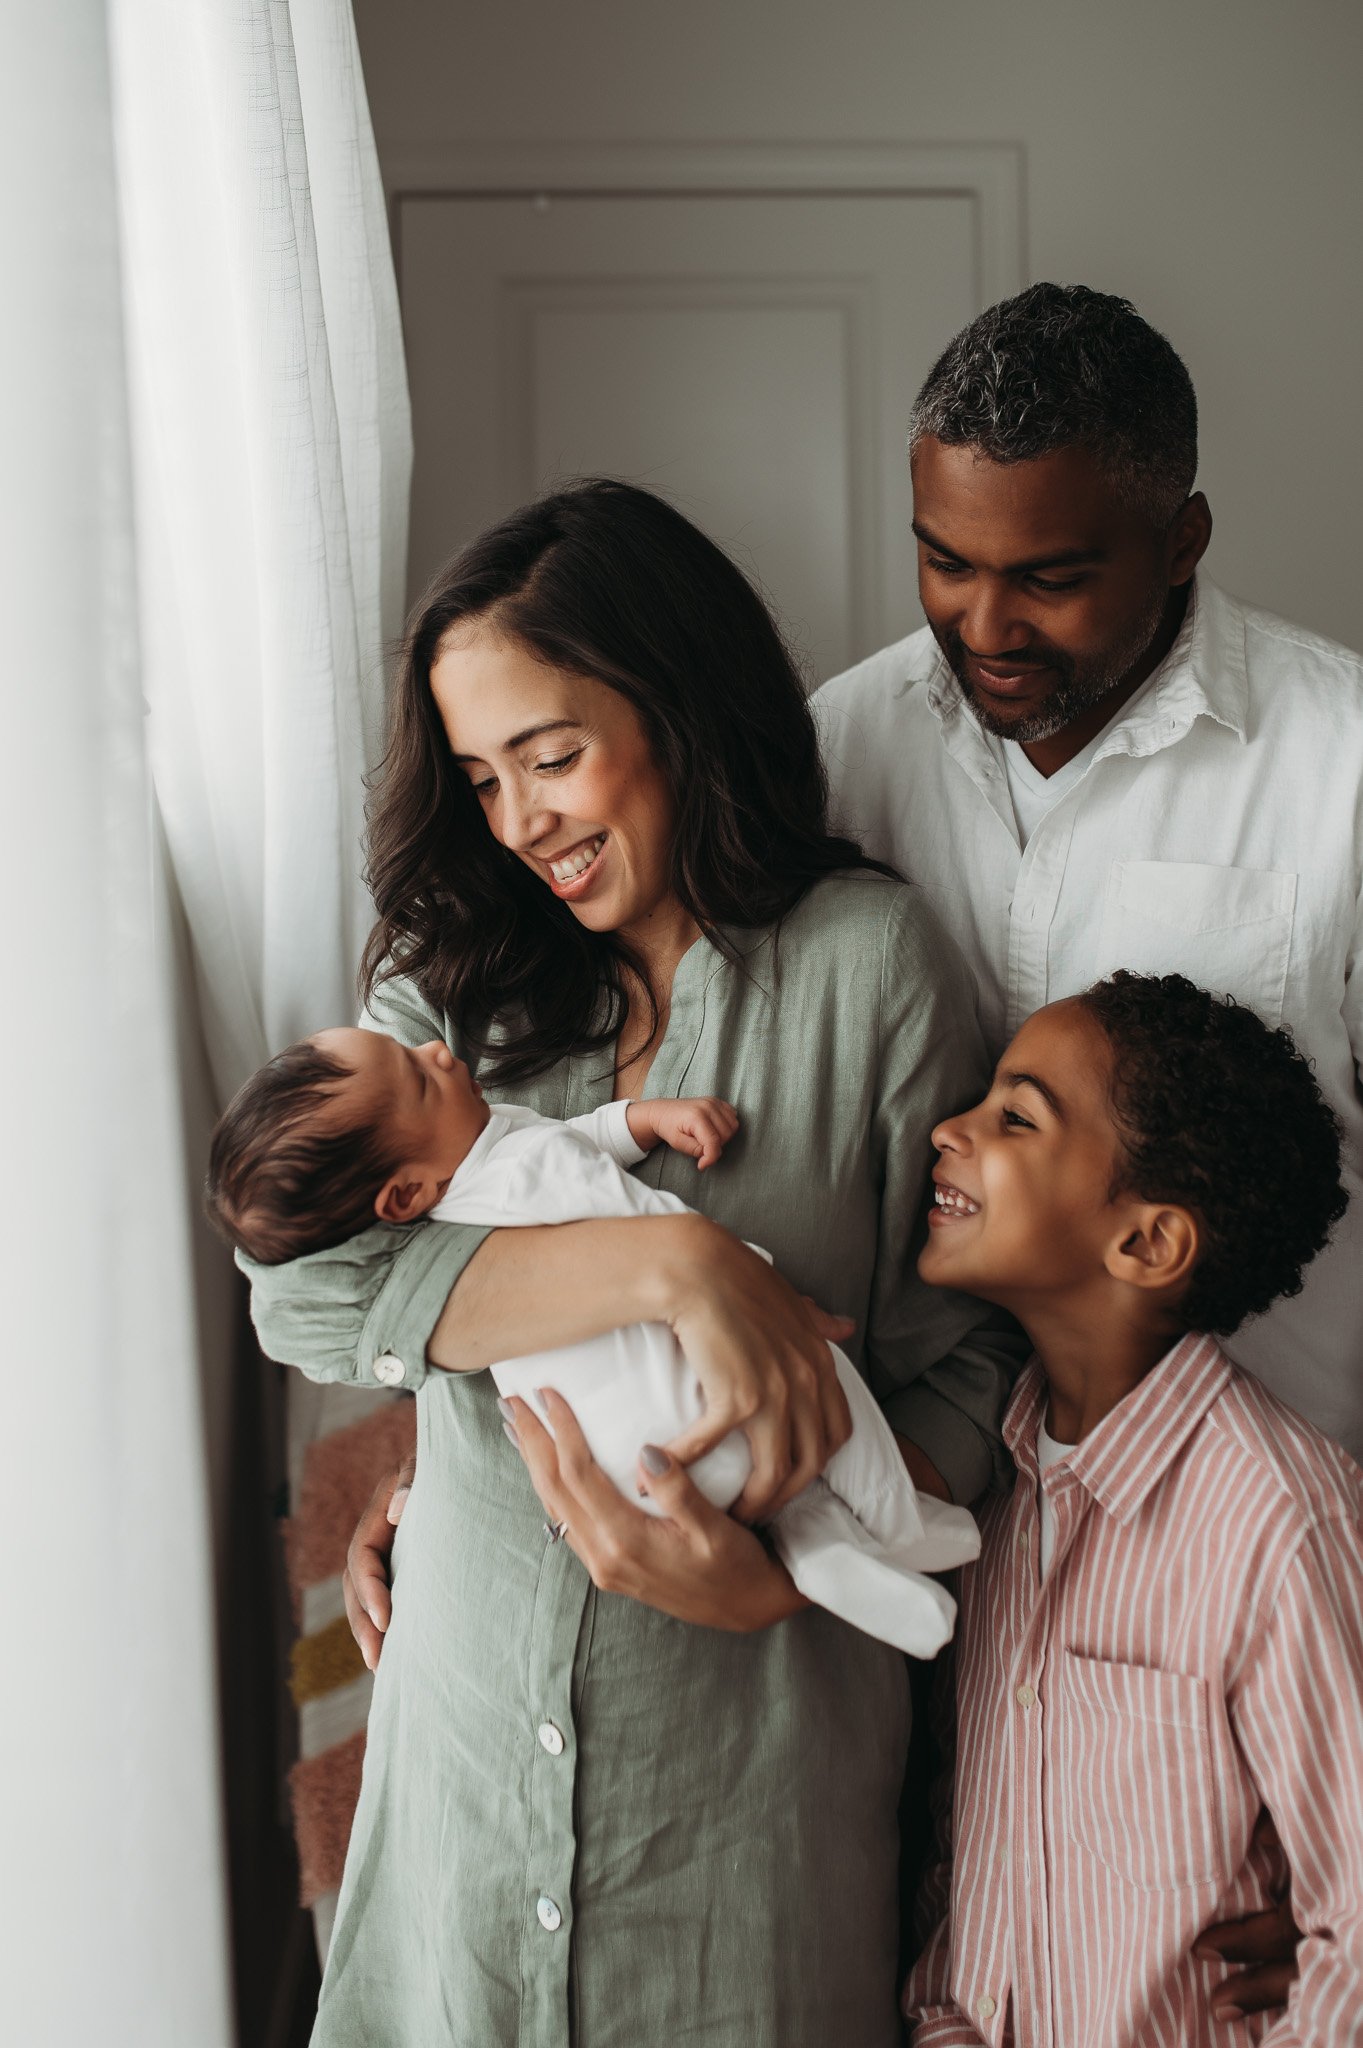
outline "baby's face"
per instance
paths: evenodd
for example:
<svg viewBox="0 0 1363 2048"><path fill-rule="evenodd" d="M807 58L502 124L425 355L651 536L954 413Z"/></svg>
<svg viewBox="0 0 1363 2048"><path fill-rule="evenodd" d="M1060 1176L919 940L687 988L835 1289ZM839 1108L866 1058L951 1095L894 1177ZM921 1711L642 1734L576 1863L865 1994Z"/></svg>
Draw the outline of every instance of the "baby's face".
<svg viewBox="0 0 1363 2048"><path fill-rule="evenodd" d="M315 1034L313 1042L349 1067L352 1079L343 1086L348 1111L383 1125L401 1151L402 1165L397 1176L404 1186L418 1190L404 1213L415 1215L434 1205L486 1126L490 1111L465 1062L455 1057L441 1039L412 1050L381 1033L358 1029L334 1029Z"/></svg>

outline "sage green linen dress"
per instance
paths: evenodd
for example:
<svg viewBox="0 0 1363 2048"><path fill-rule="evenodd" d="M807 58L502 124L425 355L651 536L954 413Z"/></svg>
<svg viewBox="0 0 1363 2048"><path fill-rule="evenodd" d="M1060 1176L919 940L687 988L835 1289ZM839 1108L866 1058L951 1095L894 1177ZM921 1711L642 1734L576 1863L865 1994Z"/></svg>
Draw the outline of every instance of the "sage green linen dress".
<svg viewBox="0 0 1363 2048"><path fill-rule="evenodd" d="M897 2011L897 1811L909 1729L907 1669L901 1655L817 1609L757 1634L735 1635L680 1623L624 1597L597 1592L567 1545L546 1543L542 1509L501 1426L491 1376L427 1371L423 1349L452 1285L486 1233L470 1226L377 1227L333 1252L252 1273L256 1322L265 1350L321 1378L403 1377L418 1393L418 1471L393 1552L394 1609L374 1692L363 1784L312 2043L323 2048L888 2048L902 2037ZM917 890L873 875L848 873L816 885L774 935L732 931L742 965L700 939L678 967L667 1031L647 1081L649 1096L717 1094L737 1104L742 1132L707 1173L660 1147L636 1171L767 1250L800 1290L859 1321L850 1351L897 1429L926 1449L961 1501L974 1498L1003 1460L995 1429L1019 1345L979 1304L923 1288L914 1270L936 1118L978 1096L987 1072L969 972ZM610 1097L610 1058L597 1052L506 1094L554 1117L581 1114ZM378 993L373 1019L405 1043L457 1038L406 982Z"/></svg>

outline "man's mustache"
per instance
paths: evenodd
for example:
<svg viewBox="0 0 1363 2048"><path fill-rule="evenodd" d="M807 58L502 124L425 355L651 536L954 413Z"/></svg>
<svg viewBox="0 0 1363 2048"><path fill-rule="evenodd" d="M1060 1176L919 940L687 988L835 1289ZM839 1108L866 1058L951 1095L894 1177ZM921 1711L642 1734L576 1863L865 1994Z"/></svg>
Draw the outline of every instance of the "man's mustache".
<svg viewBox="0 0 1363 2048"><path fill-rule="evenodd" d="M1072 664L1068 657L1056 650L1050 651L985 655L967 647L959 633L950 630L942 638L940 643L949 663L962 680L965 663L969 660L1000 667L1006 662L1011 671L1019 673L1029 670L1051 670L1064 682L1072 672Z"/></svg>

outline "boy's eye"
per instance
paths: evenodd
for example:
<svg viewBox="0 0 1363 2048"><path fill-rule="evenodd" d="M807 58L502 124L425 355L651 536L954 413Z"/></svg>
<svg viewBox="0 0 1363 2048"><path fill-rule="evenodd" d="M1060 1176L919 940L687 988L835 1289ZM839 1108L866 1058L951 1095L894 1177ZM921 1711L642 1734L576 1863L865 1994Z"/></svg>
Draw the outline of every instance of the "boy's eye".
<svg viewBox="0 0 1363 2048"><path fill-rule="evenodd" d="M1004 1108L1002 1115L1003 1121L1006 1126L1018 1128L1031 1129L1037 1128L1032 1123L1018 1112L1012 1109Z"/></svg>
<svg viewBox="0 0 1363 2048"><path fill-rule="evenodd" d="M927 566L936 573L951 576L959 575L965 573L968 566L963 562L951 561L929 556L927 560Z"/></svg>

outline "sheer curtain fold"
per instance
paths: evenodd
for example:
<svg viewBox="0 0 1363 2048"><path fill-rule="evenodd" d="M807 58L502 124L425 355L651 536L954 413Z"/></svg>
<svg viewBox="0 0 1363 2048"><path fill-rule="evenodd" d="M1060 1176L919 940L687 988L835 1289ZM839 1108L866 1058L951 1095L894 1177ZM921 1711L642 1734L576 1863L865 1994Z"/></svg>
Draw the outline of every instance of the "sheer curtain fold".
<svg viewBox="0 0 1363 2048"><path fill-rule="evenodd" d="M152 623L146 653L155 785L194 949L207 1047L220 1098L290 1037L352 1014L355 964L369 919L359 871L364 775L380 749L382 648L399 626L411 450L405 376L383 198L348 0L256 0L187 9L181 0L112 0L119 170L127 264L143 614Z"/></svg>
<svg viewBox="0 0 1363 2048"><path fill-rule="evenodd" d="M105 14L102 0L71 0L61 9L24 10L22 51L7 20L0 34L0 270L12 296L0 333L0 437L6 450L0 535L0 652L5 680L7 789L0 810L0 882L12 971L3 1022L6 1158L1 1241L6 1327L6 1524L17 1537L0 1691L0 1814L4 2035L31 2048L95 2041L146 2048L225 2048L231 2038L213 1662L210 1554L170 996L155 938L154 866L144 736Z"/></svg>
<svg viewBox="0 0 1363 2048"><path fill-rule="evenodd" d="M231 1340L196 1290L192 1210L206 1132L189 1124L286 1038L352 1014L354 965L369 917L360 872L362 777L378 751L383 643L399 626L411 433L384 209L348 0L66 0L0 12L0 444L0 652L6 688L7 786L0 808L0 885L12 964L2 1043L7 1085L3 1222L9 1525L19 1536L0 1687L0 1819L5 2035L30 2047L224 2048L233 2039L203 1387L232 1363L204 1350ZM172 899L189 935L193 987L178 979L163 926ZM201 1041L213 1074L207 1087L176 1063Z"/></svg>

